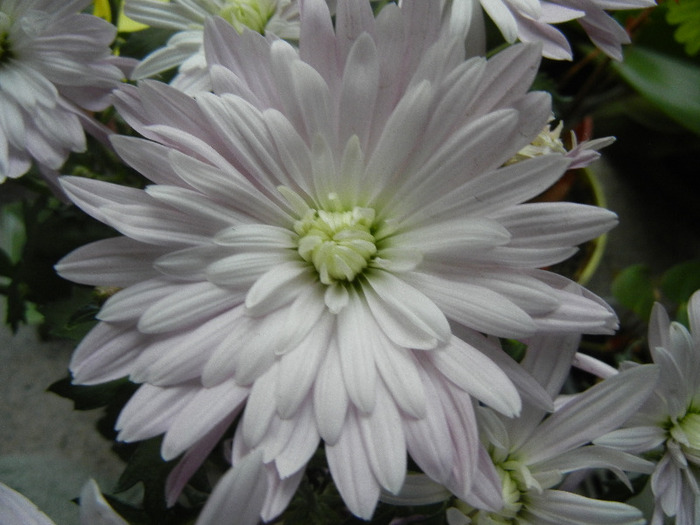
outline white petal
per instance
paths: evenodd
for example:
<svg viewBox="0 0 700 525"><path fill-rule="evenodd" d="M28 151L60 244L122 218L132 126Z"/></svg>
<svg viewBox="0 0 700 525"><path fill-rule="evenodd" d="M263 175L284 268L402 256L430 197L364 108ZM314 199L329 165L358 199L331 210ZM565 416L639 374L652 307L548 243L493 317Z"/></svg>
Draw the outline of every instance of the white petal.
<svg viewBox="0 0 700 525"><path fill-rule="evenodd" d="M240 461L219 480L197 520L196 525L258 525L260 517L267 491L267 479L265 469L260 452L252 452Z"/></svg>
<svg viewBox="0 0 700 525"><path fill-rule="evenodd" d="M367 520L371 518L380 493L380 486L372 472L369 460L365 453L365 446L361 436L358 422L354 413L354 409L350 409L349 413L337 443L332 445L326 444L326 452L328 464L334 481L345 503L352 513L361 518Z"/></svg>
<svg viewBox="0 0 700 525"><path fill-rule="evenodd" d="M435 303L415 288L398 278L387 272L377 271L366 274L368 286L363 286L364 296L378 324L386 335L395 343L406 348L431 349L447 341L450 336L450 328L446 318Z"/></svg>
<svg viewBox="0 0 700 525"><path fill-rule="evenodd" d="M319 433L326 443L332 445L337 442L341 434L349 403L349 398L342 375L340 359L336 341L331 340L325 359L318 371L313 394L315 418Z"/></svg>
<svg viewBox="0 0 700 525"><path fill-rule="evenodd" d="M291 301L303 286L314 286L315 284L312 280L312 272L307 263L292 261L274 267L261 276L250 289L247 294L245 303L251 315L262 315Z"/></svg>
<svg viewBox="0 0 700 525"><path fill-rule="evenodd" d="M81 525L128 525L128 522L121 518L111 507L103 497L97 484L92 478L82 487L80 495L80 521Z"/></svg>

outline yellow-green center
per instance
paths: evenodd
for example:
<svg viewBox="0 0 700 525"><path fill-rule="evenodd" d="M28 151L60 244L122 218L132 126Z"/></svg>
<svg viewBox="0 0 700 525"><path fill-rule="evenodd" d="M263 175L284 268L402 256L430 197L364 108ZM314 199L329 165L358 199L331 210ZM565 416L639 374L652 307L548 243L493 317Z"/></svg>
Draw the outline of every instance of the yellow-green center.
<svg viewBox="0 0 700 525"><path fill-rule="evenodd" d="M320 210L309 209L303 218L295 222L294 229L299 236L298 252L303 259L313 264L322 283L329 285L342 281L350 282L367 267L377 250L372 230L375 217L374 209L355 207L351 210L331 212Z"/></svg>
<svg viewBox="0 0 700 525"><path fill-rule="evenodd" d="M241 34L246 27L263 35L268 22L276 12L276 1L272 0L233 0L220 10L219 15L226 20Z"/></svg>
<svg viewBox="0 0 700 525"><path fill-rule="evenodd" d="M700 453L700 414L695 412L688 412L670 428L670 434L677 442L684 446Z"/></svg>

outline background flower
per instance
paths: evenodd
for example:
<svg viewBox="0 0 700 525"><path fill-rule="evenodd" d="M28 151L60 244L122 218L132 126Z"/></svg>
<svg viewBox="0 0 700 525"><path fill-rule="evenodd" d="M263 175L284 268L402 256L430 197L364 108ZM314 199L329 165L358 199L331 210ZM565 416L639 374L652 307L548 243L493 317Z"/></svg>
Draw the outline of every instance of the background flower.
<svg viewBox="0 0 700 525"><path fill-rule="evenodd" d="M125 13L134 20L152 27L171 29L176 31L164 47L149 54L135 69L132 75L132 79L141 79L155 76L176 67L179 71L170 84L189 93L210 90L210 84L203 47L203 32L205 19L214 16L224 17L238 32L251 30L289 40L296 41L299 37L299 10L297 0L175 0L165 3L155 0L125 0Z"/></svg>
<svg viewBox="0 0 700 525"><path fill-rule="evenodd" d="M7 178L17 178L28 171L33 160L44 170L57 170L71 151L82 151L85 147L84 125L88 131L102 132L99 126L83 110L95 111L105 109L109 104L109 94L120 82L123 76L109 47L116 33L115 28L102 19L79 12L90 4L90 0L69 0L61 3L59 10L53 0L0 0L0 132L0 183Z"/></svg>
<svg viewBox="0 0 700 525"><path fill-rule="evenodd" d="M610 468L632 489L623 471L650 472L654 465L629 454L603 446L590 445L590 441L619 426L635 412L653 390L658 374L656 367L638 367L608 379L569 399L552 414L548 414L541 408L525 402L520 417L509 419L497 415L487 408L479 408L481 436L500 478L496 486L486 483L475 483L473 492L467 499L448 511L448 524L453 525L475 524L485 525L498 523L552 525L575 523L580 525L623 524L644 524L641 512L632 506L617 502L597 500L557 488L568 473L587 469ZM550 395L557 396L569 374L573 357L579 345L579 336L546 336L532 338L522 364L543 386ZM492 496L500 490L503 495L503 505L494 504Z"/></svg>
<svg viewBox="0 0 700 525"><path fill-rule="evenodd" d="M517 40L524 42L541 42L543 55L548 58L571 60L573 56L571 47L565 35L552 25L575 20L581 25L595 45L610 57L618 60L622 59L621 45L629 43L629 37L626 32L605 10L636 9L655 5L654 0L556 0L552 2L537 0L514 1L510 0L482 0L481 5L498 27L506 40L511 43ZM455 4L466 4L452 11L458 15L469 11L468 6L473 4L476 0L451 0Z"/></svg>
<svg viewBox="0 0 700 525"><path fill-rule="evenodd" d="M700 292L695 292L691 298L688 307L690 331L678 322L671 323L665 309L658 302L654 307L649 329L649 348L654 362L660 367L661 377L653 395L624 427L597 440L601 444L637 453L660 450L661 456L650 481L655 500L655 508L652 525L664 523L664 516L675 516L676 525L692 525L697 523L697 516L700 511L699 499L700 463L700 360Z"/></svg>

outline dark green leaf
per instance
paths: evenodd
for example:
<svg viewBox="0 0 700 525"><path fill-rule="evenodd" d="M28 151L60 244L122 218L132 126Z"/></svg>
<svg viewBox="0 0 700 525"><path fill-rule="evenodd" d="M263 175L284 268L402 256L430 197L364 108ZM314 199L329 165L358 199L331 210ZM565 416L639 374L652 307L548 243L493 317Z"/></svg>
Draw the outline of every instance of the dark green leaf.
<svg viewBox="0 0 700 525"><path fill-rule="evenodd" d="M648 319L655 300L654 288L649 269L644 265L640 264L632 266L626 268L615 277L612 284L612 293L620 304L631 310L644 321Z"/></svg>
<svg viewBox="0 0 700 525"><path fill-rule="evenodd" d="M700 134L700 67L688 61L682 60L638 46L633 46L626 48L624 61L615 66L623 78L635 89L670 117L697 134Z"/></svg>
<svg viewBox="0 0 700 525"><path fill-rule="evenodd" d="M674 266L663 275L661 281L661 289L665 296L680 305L686 303L694 292L700 288L700 261L689 261Z"/></svg>
<svg viewBox="0 0 700 525"><path fill-rule="evenodd" d="M132 389L136 387L125 378L98 385L74 385L70 377L67 377L56 382L49 386L48 391L52 392L62 397L73 400L75 410L90 410L106 406L113 402L120 394L125 389Z"/></svg>

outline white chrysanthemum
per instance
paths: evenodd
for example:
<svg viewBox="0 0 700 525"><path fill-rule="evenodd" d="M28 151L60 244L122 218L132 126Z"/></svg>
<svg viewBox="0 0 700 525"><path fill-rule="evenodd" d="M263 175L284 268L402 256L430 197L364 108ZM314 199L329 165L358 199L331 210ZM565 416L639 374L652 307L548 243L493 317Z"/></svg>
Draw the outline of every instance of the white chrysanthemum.
<svg viewBox="0 0 700 525"><path fill-rule="evenodd" d="M657 367L649 366L631 370L608 379L567 401L552 414L525 402L521 416L512 419L504 418L487 408L478 408L482 438L495 467L495 484L485 475L482 483L475 483L473 492L467 499L448 511L448 524L453 525L526 525L530 524L547 525L578 524L583 525L640 525L645 522L639 510L623 503L593 499L558 488L567 474L582 470L601 468L611 469L632 489L623 471L650 473L654 464L624 452L590 444L592 440L618 427L635 412L653 390L658 373ZM567 377L580 338L576 336L539 336L531 341L522 365L539 381L551 396L557 396ZM493 496L501 493L502 505Z"/></svg>
<svg viewBox="0 0 700 525"><path fill-rule="evenodd" d="M297 0L172 0L166 3L156 0L125 0L125 12L130 18L153 27L169 29L176 31L164 47L151 53L135 68L131 78L137 80L155 76L176 67L180 69L170 84L188 93L193 93L211 90L203 47L203 33L205 20L213 16L221 16L239 32L249 29L257 32L295 41L299 39L299 9Z"/></svg>
<svg viewBox="0 0 700 525"><path fill-rule="evenodd" d="M481 5L498 27L507 41L538 42L542 43L543 56L554 59L572 59L572 51L566 36L552 25L575 20L582 26L593 43L610 57L618 60L622 59L621 45L630 42L628 34L620 24L607 14L605 10L639 9L653 6L657 3L652 0L480 0ZM459 17L470 19L454 21L455 25L463 26L471 24L471 16L462 14L471 12L468 6L472 6L477 0L450 0L455 4L464 4L457 8L453 8L453 14Z"/></svg>
<svg viewBox="0 0 700 525"><path fill-rule="evenodd" d="M659 304L654 305L649 330L649 346L653 361L661 368L661 375L655 392L635 416L620 430L611 433L597 442L637 453L652 451L661 451L661 457L651 478L651 487L655 500L655 507L652 525L663 525L665 516L675 516L675 525L696 525L700 512L700 292L696 292L689 301L688 314L690 325L690 332L682 325L676 322L671 323L665 309Z"/></svg>
<svg viewBox="0 0 700 525"><path fill-rule="evenodd" d="M250 504L267 520L283 510L321 438L334 478L347 505L359 516L371 515L381 488L396 493L404 481L407 453L432 477L463 495L469 491L477 462L478 440L470 395L507 416L519 412L520 400L504 369L526 396L542 399L541 388L481 334L520 338L538 331L611 333L617 321L606 303L567 279L540 269L569 257L579 244L613 227L617 218L607 210L569 203L523 204L555 182L570 163L563 155L548 155L502 167L505 162L537 136L551 113L548 95L526 92L539 65L540 48L518 45L490 59L464 60L463 42L442 30L440 5L416 0L385 7L376 20L366 0L339 2L334 26L323 0L308 0L302 8L300 48L250 32L239 33L221 19L212 19L204 32L214 92L192 97L154 80L126 87L117 95L119 112L147 139L116 137L113 143L124 160L155 183L144 191L81 178L63 178L64 189L81 208L125 235L81 248L57 265L62 276L81 283L124 287L101 308L99 325L82 341L70 365L77 383L97 383L125 376L143 384L120 415L120 439L137 440L165 433L162 454L170 459L188 451L170 480L170 500L245 406L234 442L235 467L225 486L245 488L265 497ZM262 482L241 481L242 470Z"/></svg>
<svg viewBox="0 0 700 525"><path fill-rule="evenodd" d="M90 4L90 0L61 1L58 7L55 0L0 0L0 183L7 178L17 178L28 171L33 159L40 167L52 170L58 169L71 151L81 151L86 147L83 126L94 126L80 108L99 111L109 106L109 93L121 82L122 72L114 65L109 46L117 31L107 21L79 12Z"/></svg>

